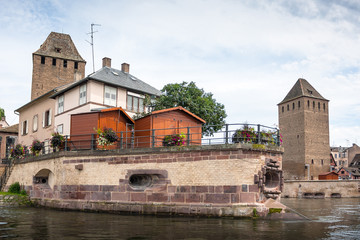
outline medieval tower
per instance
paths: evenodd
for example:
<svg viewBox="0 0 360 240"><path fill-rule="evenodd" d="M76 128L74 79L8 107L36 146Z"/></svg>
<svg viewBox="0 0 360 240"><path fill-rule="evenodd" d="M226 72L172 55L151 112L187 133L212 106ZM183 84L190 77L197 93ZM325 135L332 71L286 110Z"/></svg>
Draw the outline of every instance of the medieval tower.
<svg viewBox="0 0 360 240"><path fill-rule="evenodd" d="M285 179L316 180L319 174L329 172L330 170L330 158L329 131L328 100L321 96L318 91L305 80L300 78L295 84L283 100L278 104L279 124L280 132L282 136L283 140L284 153L283 158L283 169Z"/></svg>
<svg viewBox="0 0 360 240"><path fill-rule="evenodd" d="M55 88L84 78L85 72L85 61L78 52L69 34L66 34L51 32L45 41L36 52L33 53L33 66L32 83L31 100L35 99Z"/></svg>

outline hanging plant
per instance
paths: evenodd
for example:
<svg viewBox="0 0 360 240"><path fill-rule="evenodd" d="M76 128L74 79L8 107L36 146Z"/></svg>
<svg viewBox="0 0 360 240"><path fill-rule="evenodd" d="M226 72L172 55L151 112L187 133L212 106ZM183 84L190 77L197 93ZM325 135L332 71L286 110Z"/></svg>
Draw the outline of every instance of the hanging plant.
<svg viewBox="0 0 360 240"><path fill-rule="evenodd" d="M114 144L118 139L118 137L114 131L110 128L104 128L104 130L102 130L99 128L95 131L97 132L99 136L97 140L98 145L103 146L103 147L106 146Z"/></svg>
<svg viewBox="0 0 360 240"><path fill-rule="evenodd" d="M185 144L185 134L181 133L182 134L174 134L165 136L163 140L163 145L166 146L181 146Z"/></svg>
<svg viewBox="0 0 360 240"><path fill-rule="evenodd" d="M33 155L38 156L40 152L43 148L44 144L38 140L34 140L30 148L31 151Z"/></svg>
<svg viewBox="0 0 360 240"><path fill-rule="evenodd" d="M51 145L53 149L59 148L60 149L64 148L65 144L65 140L64 136L59 133L53 133L52 136L51 141Z"/></svg>
<svg viewBox="0 0 360 240"><path fill-rule="evenodd" d="M25 154L25 152L24 148L21 144L17 144L15 147L15 148L12 149L10 153L10 158L20 158L18 159L24 158Z"/></svg>

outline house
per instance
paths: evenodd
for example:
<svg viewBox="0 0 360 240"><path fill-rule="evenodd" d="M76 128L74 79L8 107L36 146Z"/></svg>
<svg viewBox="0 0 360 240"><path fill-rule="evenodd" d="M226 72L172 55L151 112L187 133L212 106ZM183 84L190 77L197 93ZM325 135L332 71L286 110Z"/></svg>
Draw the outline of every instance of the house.
<svg viewBox="0 0 360 240"><path fill-rule="evenodd" d="M326 172L328 173L320 174L319 173L318 179L321 180L339 180L339 174L335 172Z"/></svg>
<svg viewBox="0 0 360 240"><path fill-rule="evenodd" d="M66 88L52 95L50 99L54 99L56 103L55 114L55 125L58 132L65 135L70 135L71 114L90 112L96 110L116 107L120 107L125 110L127 114L131 117L138 113L146 112L144 101L146 96L153 98L161 95L160 91L129 73L130 64L123 63L120 70L111 67L111 59L105 57L103 60L103 67L99 70L83 79L72 84Z"/></svg>
<svg viewBox="0 0 360 240"><path fill-rule="evenodd" d="M0 120L0 129L3 128L9 127L9 124L6 122L6 118L3 116Z"/></svg>
<svg viewBox="0 0 360 240"><path fill-rule="evenodd" d="M186 135L185 140L193 145L201 145L202 131L202 126L205 122L204 120L182 107L177 107L166 109L151 112L150 114L139 119L135 120L135 135L136 143L137 147L163 146L163 140L166 135L177 134L182 134Z"/></svg>
<svg viewBox="0 0 360 240"><path fill-rule="evenodd" d="M337 173L339 174L339 179L345 180L348 179L360 179L360 169L355 167L341 167Z"/></svg>
<svg viewBox="0 0 360 240"><path fill-rule="evenodd" d="M334 159L336 162L338 167L337 170L338 170L342 167L349 167L356 154L360 154L360 148L357 144L353 143L354 144L350 147L330 147L332 156L333 154Z"/></svg>
<svg viewBox="0 0 360 240"><path fill-rule="evenodd" d="M110 128L117 133L120 140L118 143L123 145L118 147L127 147L127 145L131 144L131 137L134 124L134 120L120 107L118 108L112 108L89 112L76 114L71 115L71 128L70 133L71 139L69 139L69 147L72 149L90 149L96 146L94 142L93 142L97 135L95 130L99 128L103 130L105 128ZM117 147L117 146L109 146L110 149Z"/></svg>
<svg viewBox="0 0 360 240"><path fill-rule="evenodd" d="M0 160L8 158L11 149L17 144L18 132L19 124L17 124L4 128L0 128ZM1 160L0 163L1 165Z"/></svg>

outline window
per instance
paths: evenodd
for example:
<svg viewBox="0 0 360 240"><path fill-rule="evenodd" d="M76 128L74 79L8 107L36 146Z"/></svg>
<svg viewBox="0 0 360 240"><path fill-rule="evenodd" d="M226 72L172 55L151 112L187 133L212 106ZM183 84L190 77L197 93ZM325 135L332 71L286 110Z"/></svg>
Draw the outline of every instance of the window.
<svg viewBox="0 0 360 240"><path fill-rule="evenodd" d="M313 108L315 108L315 101L313 101Z"/></svg>
<svg viewBox="0 0 360 240"><path fill-rule="evenodd" d="M319 101L318 103L318 109L320 110L321 109L321 105Z"/></svg>
<svg viewBox="0 0 360 240"><path fill-rule="evenodd" d="M56 66L56 59L54 57L52 60L52 65L55 66Z"/></svg>
<svg viewBox="0 0 360 240"><path fill-rule="evenodd" d="M284 112L284 106L282 106L282 112Z"/></svg>
<svg viewBox="0 0 360 240"><path fill-rule="evenodd" d="M337 158L337 154L335 154L335 158Z"/></svg>
<svg viewBox="0 0 360 240"><path fill-rule="evenodd" d="M77 69L78 69L78 62L74 62L74 68Z"/></svg>
<svg viewBox="0 0 360 240"><path fill-rule="evenodd" d="M86 86L86 84L85 84L81 86L80 87L80 91L79 100L79 104L81 105L86 103L86 89L87 91Z"/></svg>
<svg viewBox="0 0 360 240"><path fill-rule="evenodd" d="M67 68L67 60L63 60L63 67L66 68Z"/></svg>
<svg viewBox="0 0 360 240"><path fill-rule="evenodd" d="M45 56L41 56L41 64L45 64Z"/></svg>
<svg viewBox="0 0 360 240"><path fill-rule="evenodd" d="M287 105L287 111L289 111L289 105Z"/></svg>
<svg viewBox="0 0 360 240"><path fill-rule="evenodd" d="M301 104L300 106L300 101L298 101L298 106L299 110L300 108Z"/></svg>
<svg viewBox="0 0 360 240"><path fill-rule="evenodd" d="M295 103L292 104L293 110L295 109Z"/></svg>
<svg viewBox="0 0 360 240"><path fill-rule="evenodd" d="M61 48L55 48L55 50L57 53L61 53Z"/></svg>
<svg viewBox="0 0 360 240"><path fill-rule="evenodd" d="M33 118L33 132L36 132L38 129L38 115L35 115Z"/></svg>
<svg viewBox="0 0 360 240"><path fill-rule="evenodd" d="M57 131L59 134L63 134L63 124L57 126Z"/></svg>
<svg viewBox="0 0 360 240"><path fill-rule="evenodd" d="M314 164L314 160L312 158L311 163L312 164Z"/></svg>
<svg viewBox="0 0 360 240"><path fill-rule="evenodd" d="M308 107L309 109L310 103L309 99L307 102Z"/></svg>
<svg viewBox="0 0 360 240"><path fill-rule="evenodd" d="M105 86L104 101L104 103L105 105L116 106L116 93L117 89L113 87L107 86Z"/></svg>
<svg viewBox="0 0 360 240"><path fill-rule="evenodd" d="M51 109L48 110L43 113L43 126L44 128L50 126L51 124Z"/></svg>
<svg viewBox="0 0 360 240"><path fill-rule="evenodd" d="M323 105L323 109L325 112L326 107L324 102Z"/></svg>
<svg viewBox="0 0 360 240"><path fill-rule="evenodd" d="M127 97L127 110L130 110L136 112L144 112L144 99L140 97L129 95Z"/></svg>
<svg viewBox="0 0 360 240"><path fill-rule="evenodd" d="M62 113L64 110L64 95L61 95L58 99L58 114Z"/></svg>
<svg viewBox="0 0 360 240"><path fill-rule="evenodd" d="M21 127L22 131L22 135L26 135L28 132L28 121L26 120L22 122L22 129Z"/></svg>
<svg viewBox="0 0 360 240"><path fill-rule="evenodd" d="M321 159L321 165L323 165L323 159Z"/></svg>

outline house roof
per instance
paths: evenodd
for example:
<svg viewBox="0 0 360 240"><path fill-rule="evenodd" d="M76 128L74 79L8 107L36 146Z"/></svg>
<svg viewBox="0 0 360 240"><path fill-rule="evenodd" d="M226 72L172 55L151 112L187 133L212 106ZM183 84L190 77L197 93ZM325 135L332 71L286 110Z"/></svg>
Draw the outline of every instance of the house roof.
<svg viewBox="0 0 360 240"><path fill-rule="evenodd" d="M353 159L349 165L349 167L359 167L360 169L360 154L356 154Z"/></svg>
<svg viewBox="0 0 360 240"><path fill-rule="evenodd" d="M135 124L135 121L127 114L123 108L119 107L115 107L113 108L109 108L100 110L100 112L107 112L114 111L118 111L122 112L125 116L129 120L134 124Z"/></svg>
<svg viewBox="0 0 360 240"><path fill-rule="evenodd" d="M340 175L338 173L331 171L333 172L328 172L320 174L318 175L321 176L332 175L336 174L334 175Z"/></svg>
<svg viewBox="0 0 360 240"><path fill-rule="evenodd" d="M123 71L105 66L96 72L89 75L85 78L79 81L74 83L65 89L62 90L51 96L52 99L59 95L75 87L84 83L89 80L94 80L106 84L118 87L122 87L140 94L148 94L158 96L162 95L160 91L139 79L132 75Z"/></svg>
<svg viewBox="0 0 360 240"><path fill-rule="evenodd" d="M351 167L345 168L344 166L344 168L347 172L351 173L351 175L359 177L357 176L360 176L360 169L355 167Z"/></svg>
<svg viewBox="0 0 360 240"><path fill-rule="evenodd" d="M5 128L1 128L0 131L0 133L15 133L17 134L18 132L19 124L15 124L13 125Z"/></svg>
<svg viewBox="0 0 360 240"><path fill-rule="evenodd" d="M61 33L53 32L51 32L45 41L36 52L32 53L36 55L48 56L50 57L66 59L76 61L85 62L85 60L81 57L76 48L70 36L71 35Z"/></svg>
<svg viewBox="0 0 360 240"><path fill-rule="evenodd" d="M150 115L154 115L166 112L180 110L180 111L184 111L186 113L190 115L196 119L203 123L206 123L206 121L194 114L184 108L180 106L176 107L165 109L154 111L150 113Z"/></svg>
<svg viewBox="0 0 360 240"><path fill-rule="evenodd" d="M295 84L286 96L279 104L281 104L295 99L301 97L309 97L328 101L328 100L321 96L319 92L306 80L301 78L299 78Z"/></svg>
<svg viewBox="0 0 360 240"><path fill-rule="evenodd" d="M63 89L72 84L73 83L69 83L62 86L57 87L36 98L29 102L19 108L14 111L17 112L18 112L22 110L35 104L41 99L46 99L50 97L55 93L62 90Z"/></svg>

